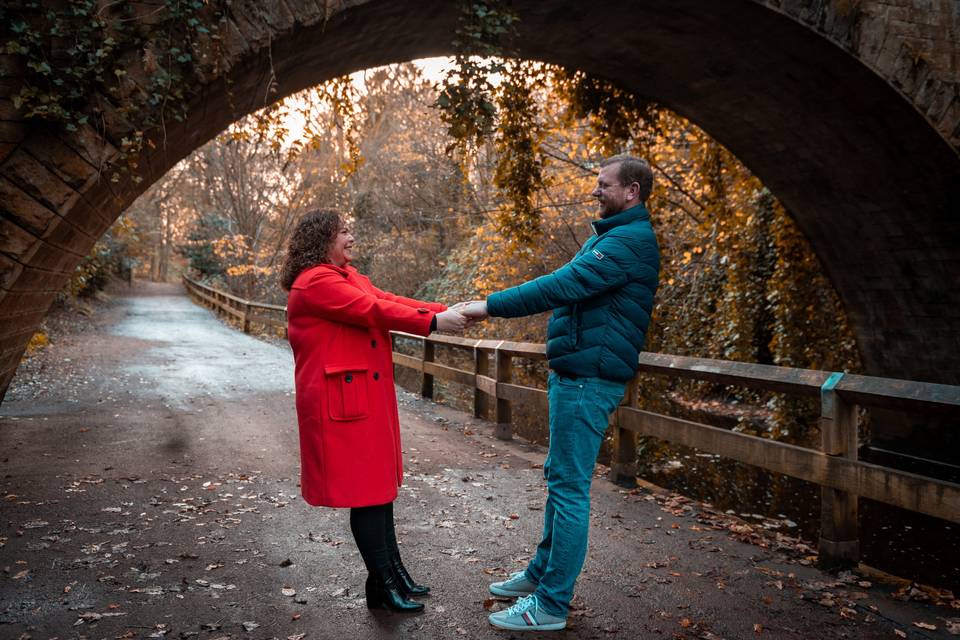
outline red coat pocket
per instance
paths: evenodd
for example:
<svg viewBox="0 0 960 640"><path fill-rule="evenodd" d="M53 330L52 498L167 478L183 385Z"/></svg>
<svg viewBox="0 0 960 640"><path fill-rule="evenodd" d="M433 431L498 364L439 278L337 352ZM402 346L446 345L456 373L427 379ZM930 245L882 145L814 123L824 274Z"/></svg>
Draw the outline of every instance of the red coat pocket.
<svg viewBox="0 0 960 640"><path fill-rule="evenodd" d="M357 366L329 366L325 368L328 412L330 419L336 421L349 421L362 419L369 416L368 378L368 368L362 365Z"/></svg>

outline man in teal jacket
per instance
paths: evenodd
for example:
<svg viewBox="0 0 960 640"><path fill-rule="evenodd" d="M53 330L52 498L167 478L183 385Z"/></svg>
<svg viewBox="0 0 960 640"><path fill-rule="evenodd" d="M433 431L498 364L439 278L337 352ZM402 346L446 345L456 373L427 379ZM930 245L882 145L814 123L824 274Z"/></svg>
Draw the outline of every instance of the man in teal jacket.
<svg viewBox="0 0 960 640"><path fill-rule="evenodd" d="M513 607L488 616L493 626L514 630L555 630L564 628L575 583L585 559L588 535L591 483L595 462L610 416L623 399L625 384L635 373L651 315L659 274L659 249L645 203L652 189L653 175L647 162L630 156L615 156L602 162L597 186L592 195L599 200L601 219L592 223L596 234L585 242L573 260L554 272L467 305L460 312L477 320L490 316L517 317L555 310L548 326L547 355L551 371L548 382L550 444L544 468L548 489L543 536L526 570L513 574L508 580L490 585L490 592L503 596L523 596Z"/></svg>

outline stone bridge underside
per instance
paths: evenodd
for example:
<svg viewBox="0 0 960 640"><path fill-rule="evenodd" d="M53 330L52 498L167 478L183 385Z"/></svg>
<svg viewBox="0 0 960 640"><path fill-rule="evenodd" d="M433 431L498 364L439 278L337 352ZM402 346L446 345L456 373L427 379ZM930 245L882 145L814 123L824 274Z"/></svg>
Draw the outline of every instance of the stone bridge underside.
<svg viewBox="0 0 960 640"><path fill-rule="evenodd" d="M514 0L520 18L519 54L608 77L690 118L739 156L785 204L809 239L844 302L870 374L960 384L960 94L960 7L953 0L765 1L662 0L606 2ZM111 184L97 169L112 158L127 129L107 108L105 137L90 128L68 137L49 134L19 119L10 99L22 61L1 56L0 121L0 393L8 387L26 343L75 266L120 213L153 181L244 113L262 107L271 68L279 84L275 99L353 70L426 56L449 54L459 3L444 0L331 2L325 19L323 0L286 0L272 3L234 2L227 56L228 76L209 79L185 123L168 126L165 147L152 151L141 163L142 184ZM232 80L236 111L229 106L225 80ZM269 16L255 15L257 5L270 5Z"/></svg>

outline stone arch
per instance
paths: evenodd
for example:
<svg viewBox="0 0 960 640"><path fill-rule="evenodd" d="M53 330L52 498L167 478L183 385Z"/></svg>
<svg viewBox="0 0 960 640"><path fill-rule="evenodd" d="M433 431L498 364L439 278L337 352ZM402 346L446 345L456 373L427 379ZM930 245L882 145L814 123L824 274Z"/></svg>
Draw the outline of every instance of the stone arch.
<svg viewBox="0 0 960 640"><path fill-rule="evenodd" d="M845 304L869 373L960 385L960 93L960 7L951 1L891 0L779 0L607 2L517 0L511 4L521 17L518 54L606 76L689 117L739 156L788 207L811 242ZM365 2L285 0L269 4L238 2L232 6L224 74L208 79L185 122L167 127L166 144L142 156L142 183L110 183L98 170L111 159L128 127L104 100L102 136L91 127L65 137L21 120L10 102L21 67L17 57L0 56L0 194L0 391L7 389L27 341L71 271L125 207L175 163L244 114L262 106L268 80L276 78L275 100L340 74L387 63L449 53L459 4L442 0L370 0ZM230 82L235 109L227 99Z"/></svg>

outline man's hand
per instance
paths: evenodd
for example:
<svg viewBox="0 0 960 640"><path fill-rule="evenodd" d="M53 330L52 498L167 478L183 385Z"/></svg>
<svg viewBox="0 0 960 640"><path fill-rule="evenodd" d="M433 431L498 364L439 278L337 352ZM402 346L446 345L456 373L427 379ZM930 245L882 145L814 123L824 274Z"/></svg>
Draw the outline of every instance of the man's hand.
<svg viewBox="0 0 960 640"><path fill-rule="evenodd" d="M455 333L462 333L464 329L472 324L471 320L453 308L447 310L439 313L435 316L437 321L437 331Z"/></svg>
<svg viewBox="0 0 960 640"><path fill-rule="evenodd" d="M476 300L460 303L454 306L459 312L474 322L485 320L489 317L486 301L482 300Z"/></svg>

